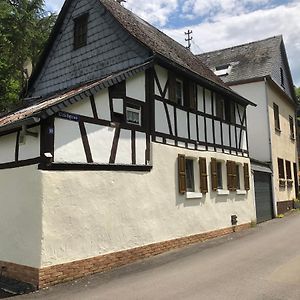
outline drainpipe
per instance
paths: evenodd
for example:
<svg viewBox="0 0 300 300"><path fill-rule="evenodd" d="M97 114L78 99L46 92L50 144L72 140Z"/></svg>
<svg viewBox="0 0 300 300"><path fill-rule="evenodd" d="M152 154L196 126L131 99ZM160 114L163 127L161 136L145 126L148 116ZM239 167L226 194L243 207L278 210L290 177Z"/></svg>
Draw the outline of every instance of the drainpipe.
<svg viewBox="0 0 300 300"><path fill-rule="evenodd" d="M268 123L269 141L270 156L271 162L272 178L271 182L272 186L272 193L273 207L273 211L275 218L277 215L277 202L275 190L275 181L273 169L274 169L273 161L272 148L272 134L270 122L269 107L269 98L268 94L267 77L264 77L265 89L266 101L267 119Z"/></svg>

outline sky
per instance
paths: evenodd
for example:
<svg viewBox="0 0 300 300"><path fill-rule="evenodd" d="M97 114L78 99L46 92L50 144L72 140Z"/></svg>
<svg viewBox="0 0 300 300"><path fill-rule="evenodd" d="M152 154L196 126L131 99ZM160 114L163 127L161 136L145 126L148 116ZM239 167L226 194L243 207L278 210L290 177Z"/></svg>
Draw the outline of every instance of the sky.
<svg viewBox="0 0 300 300"><path fill-rule="evenodd" d="M152 0L148 1L140 0L127 0L124 6L129 9L179 42L186 46L184 31L192 30L192 52L196 54L229 47L282 34L286 48L293 79L296 86L300 87L300 0ZM58 12L63 4L63 0L45 0L47 10Z"/></svg>

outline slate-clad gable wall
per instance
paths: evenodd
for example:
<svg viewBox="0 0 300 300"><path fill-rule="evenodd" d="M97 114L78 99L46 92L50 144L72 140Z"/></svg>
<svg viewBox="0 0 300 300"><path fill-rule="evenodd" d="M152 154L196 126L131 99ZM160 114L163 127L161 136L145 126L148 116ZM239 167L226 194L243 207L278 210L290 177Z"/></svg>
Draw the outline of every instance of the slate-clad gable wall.
<svg viewBox="0 0 300 300"><path fill-rule="evenodd" d="M276 62L273 66L273 68L271 76L274 81L280 86L281 86L281 73L280 69L281 67L283 71L284 81L284 90L291 99L293 97L292 94L289 83L289 77L288 75L289 71L285 63L285 58L286 54L284 49L284 45L282 44L281 43L280 51L276 52L278 53L278 57L276 58Z"/></svg>
<svg viewBox="0 0 300 300"><path fill-rule="evenodd" d="M141 63L149 56L149 52L136 42L111 16L98 1L74 0L71 4L69 10L66 15L59 34L57 36L42 70L33 86L30 94L36 96L45 96L53 93L59 90L63 90L80 84L86 82L98 79L110 74ZM73 33L74 23L73 19L87 12L89 12L87 45L77 50L73 50Z"/></svg>

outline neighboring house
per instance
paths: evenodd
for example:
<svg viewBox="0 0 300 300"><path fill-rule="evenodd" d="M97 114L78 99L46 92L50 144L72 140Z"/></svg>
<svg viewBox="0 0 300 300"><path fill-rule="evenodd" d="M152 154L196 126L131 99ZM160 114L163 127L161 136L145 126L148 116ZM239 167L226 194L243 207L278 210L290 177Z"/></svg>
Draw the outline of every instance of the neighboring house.
<svg viewBox="0 0 300 300"><path fill-rule="evenodd" d="M112 268L174 248L249 227L256 217L247 142L246 107L252 103L230 89L188 50L114 1L108 0L93 1L71 0L65 3L41 59L31 78L27 95L27 106L0 118L0 191L0 266L3 275L32 283L38 288Z"/></svg>
<svg viewBox="0 0 300 300"><path fill-rule="evenodd" d="M235 91L257 104L256 109L250 108L247 114L248 118L247 123L248 127L249 147L250 156L253 162L256 196L257 221L262 221L272 218L274 215L284 213L293 207L293 201L297 196L298 191L297 168L297 149L295 125L296 121L296 99L290 70L282 36L276 36L267 39L199 55L200 60L208 66L226 83ZM272 169L268 171L268 165Z"/></svg>

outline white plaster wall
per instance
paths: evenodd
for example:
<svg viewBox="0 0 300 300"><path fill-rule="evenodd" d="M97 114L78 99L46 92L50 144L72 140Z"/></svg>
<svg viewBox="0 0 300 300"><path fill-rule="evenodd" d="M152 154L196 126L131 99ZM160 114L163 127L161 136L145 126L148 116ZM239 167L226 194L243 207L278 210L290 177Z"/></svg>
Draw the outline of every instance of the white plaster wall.
<svg viewBox="0 0 300 300"><path fill-rule="evenodd" d="M270 148L269 143L270 139L268 125L268 117L266 94L265 85L263 81L259 82L249 83L246 84L231 86L232 89L238 93L258 105L257 107L247 106L247 124L249 145L249 149L250 157L261 161L270 162L271 160Z"/></svg>
<svg viewBox="0 0 300 300"><path fill-rule="evenodd" d="M66 120L60 119L55 119L55 128L54 151L54 162L66 162L83 163L87 162L85 153L81 137L81 135L78 123Z"/></svg>
<svg viewBox="0 0 300 300"><path fill-rule="evenodd" d="M31 135L26 135L24 144L19 144L19 160L24 160L32 158L35 158L40 156L40 127L38 126L30 129L28 130L31 132L36 133L39 135L37 137L29 136Z"/></svg>
<svg viewBox="0 0 300 300"><path fill-rule="evenodd" d="M15 153L16 143L17 133L13 133L8 135L2 136L0 138L0 163L4 163L11 162L15 161Z"/></svg>
<svg viewBox="0 0 300 300"><path fill-rule="evenodd" d="M127 97L128 97L139 100L144 102L146 101L145 92L145 73L143 72L141 72L139 73L133 77L126 80L126 93Z"/></svg>
<svg viewBox="0 0 300 300"><path fill-rule="evenodd" d="M132 160L131 153L132 153L131 146L131 131L129 130L122 129L120 132L120 136L117 150L115 163L118 164L132 164Z"/></svg>
<svg viewBox="0 0 300 300"><path fill-rule="evenodd" d="M12 169L0 170L0 188L1 192L0 197L0 261L10 262L33 267L40 267L41 255L42 223L42 184L41 175L36 166L29 166L20 168Z"/></svg>
<svg viewBox="0 0 300 300"><path fill-rule="evenodd" d="M176 108L177 120L177 126L178 136L184 138L188 138L188 129L187 116L187 112Z"/></svg>
<svg viewBox="0 0 300 300"><path fill-rule="evenodd" d="M170 134L167 118L164 106L162 102L157 100L155 100L155 130L158 132L169 134Z"/></svg>
<svg viewBox="0 0 300 300"><path fill-rule="evenodd" d="M168 70L164 68L157 65L155 65L155 70L161 87L163 92L166 85L168 78ZM155 82L155 93L156 95L161 96L161 95L158 88L156 81ZM169 99L169 94L167 90L166 98Z"/></svg>
<svg viewBox="0 0 300 300"><path fill-rule="evenodd" d="M98 93L94 95L95 103L97 111L98 117L105 120L111 121L110 107L109 100L109 94L108 89L103 89L105 90L102 90Z"/></svg>
<svg viewBox="0 0 300 300"><path fill-rule="evenodd" d="M82 100L75 103L64 109L62 110L69 113L77 114L93 118L94 117L93 114L91 103L89 98L87 97Z"/></svg>
<svg viewBox="0 0 300 300"><path fill-rule="evenodd" d="M199 132L199 140L203 142L205 141L205 128L204 117L200 116L198 116L198 120Z"/></svg>
<svg viewBox="0 0 300 300"><path fill-rule="evenodd" d="M109 163L115 130L115 128L92 124L88 124L86 123L85 125L88 137L90 147L94 163L98 163L107 164Z"/></svg>
<svg viewBox="0 0 300 300"><path fill-rule="evenodd" d="M203 88L198 85L197 86L197 93L198 107L198 111L204 112L204 107L203 92Z"/></svg>
<svg viewBox="0 0 300 300"><path fill-rule="evenodd" d="M225 196L218 196L215 192L210 192L201 199L187 200L184 195L178 194L177 161L178 152L191 157L205 156L210 160L211 156L221 159L232 159L232 156L216 153L202 152L157 144L152 144L153 152L153 170L149 173L102 171L96 172L68 172L67 177L65 172L43 172L43 222L42 263L43 267L76 260L153 243L231 226L230 216L235 213L238 217L239 224L248 223L255 219L255 212L251 191L245 195L237 195L233 192ZM249 159L234 157L239 163L249 162ZM209 171L209 160L207 166ZM210 180L208 182L210 190Z"/></svg>

